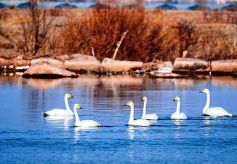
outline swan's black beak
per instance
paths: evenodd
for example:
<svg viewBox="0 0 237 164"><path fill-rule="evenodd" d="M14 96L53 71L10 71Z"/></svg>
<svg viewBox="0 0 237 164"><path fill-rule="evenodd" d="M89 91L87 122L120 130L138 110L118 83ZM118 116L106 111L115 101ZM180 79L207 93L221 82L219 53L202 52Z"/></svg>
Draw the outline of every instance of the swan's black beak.
<svg viewBox="0 0 237 164"><path fill-rule="evenodd" d="M176 101L174 98L173 101Z"/></svg>
<svg viewBox="0 0 237 164"><path fill-rule="evenodd" d="M129 106L126 104L122 105L125 106Z"/></svg>
<svg viewBox="0 0 237 164"><path fill-rule="evenodd" d="M81 106L79 109L83 109Z"/></svg>
<svg viewBox="0 0 237 164"><path fill-rule="evenodd" d="M200 89L199 93L203 93L202 89L201 91Z"/></svg>
<svg viewBox="0 0 237 164"><path fill-rule="evenodd" d="M73 98L75 97L71 95L70 99L71 98Z"/></svg>

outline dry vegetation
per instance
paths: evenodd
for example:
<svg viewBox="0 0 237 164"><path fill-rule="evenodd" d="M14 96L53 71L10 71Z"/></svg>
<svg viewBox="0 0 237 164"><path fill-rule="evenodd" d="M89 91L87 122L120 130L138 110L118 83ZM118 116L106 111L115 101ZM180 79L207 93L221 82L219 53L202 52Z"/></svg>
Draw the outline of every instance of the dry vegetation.
<svg viewBox="0 0 237 164"><path fill-rule="evenodd" d="M48 56L53 56L63 54L69 54L79 53L91 55L94 53L97 58L101 60L106 57L112 58L115 50L123 33L127 32L119 48L116 59L125 60L134 60L147 62L155 60L169 60L173 61L176 57L182 56L183 51L188 51L187 57L192 57L204 59L210 61L218 59L228 59L237 58L237 13L228 11L221 12L215 11L158 11L149 11L141 9L96 9L80 11L78 10L40 10L36 8L32 8L28 10L19 11L11 10L1 12L0 17L0 51L2 57L9 49L13 50L9 55L18 54L23 54L27 57ZM18 12L17 16L13 15Z"/></svg>
<svg viewBox="0 0 237 164"><path fill-rule="evenodd" d="M154 56L153 55L154 50L158 50L160 45L159 41L162 36L161 32L162 30L162 20L150 22L147 21L145 15L144 10L140 9L113 9L109 10L105 9L99 9L97 10L93 10L87 13L80 18L71 20L67 22L63 31L62 32L62 37L65 42L63 48L64 53L75 53L79 52L87 54L91 54L91 49L93 48L96 56L98 59L102 59L105 57L112 57L112 56L123 33L127 32L125 37L118 52L117 58L123 60L123 59L134 60L152 60Z"/></svg>

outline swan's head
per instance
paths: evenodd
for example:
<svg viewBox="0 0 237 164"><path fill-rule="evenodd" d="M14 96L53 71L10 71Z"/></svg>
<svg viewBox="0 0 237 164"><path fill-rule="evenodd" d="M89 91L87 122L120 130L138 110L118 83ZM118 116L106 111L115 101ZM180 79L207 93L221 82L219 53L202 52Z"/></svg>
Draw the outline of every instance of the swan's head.
<svg viewBox="0 0 237 164"><path fill-rule="evenodd" d="M177 96L173 98L173 102L174 101L178 102L181 101L180 97L178 96Z"/></svg>
<svg viewBox="0 0 237 164"><path fill-rule="evenodd" d="M66 93L68 94L65 94L65 98L73 98L73 97L70 93Z"/></svg>
<svg viewBox="0 0 237 164"><path fill-rule="evenodd" d="M84 109L79 105L81 104L76 103L74 106L75 109Z"/></svg>
<svg viewBox="0 0 237 164"><path fill-rule="evenodd" d="M143 96L141 100L142 101L147 101L147 97L145 96Z"/></svg>
<svg viewBox="0 0 237 164"><path fill-rule="evenodd" d="M206 87L205 89L203 89L199 92L202 93L209 93L209 91Z"/></svg>
<svg viewBox="0 0 237 164"><path fill-rule="evenodd" d="M128 101L130 102L126 102L128 103L124 106L129 106L129 107L133 106L133 102L132 101Z"/></svg>

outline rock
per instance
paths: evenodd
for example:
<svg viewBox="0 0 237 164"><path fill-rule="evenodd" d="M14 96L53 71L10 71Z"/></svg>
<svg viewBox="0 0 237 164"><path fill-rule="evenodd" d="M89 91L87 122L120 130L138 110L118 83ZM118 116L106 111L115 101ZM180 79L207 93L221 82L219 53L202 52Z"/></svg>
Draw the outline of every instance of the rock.
<svg viewBox="0 0 237 164"><path fill-rule="evenodd" d="M225 73L227 72L232 73L237 72L237 59L232 59L234 60L226 60L212 61L211 65L212 67L212 71L215 72L221 72Z"/></svg>
<svg viewBox="0 0 237 164"><path fill-rule="evenodd" d="M142 70L149 71L155 71L162 67L173 67L172 63L169 61L158 61L157 59L157 61L146 63L143 64L142 69Z"/></svg>
<svg viewBox="0 0 237 164"><path fill-rule="evenodd" d="M11 64L11 63L8 59L2 58L0 58L0 67L7 66Z"/></svg>
<svg viewBox="0 0 237 164"><path fill-rule="evenodd" d="M208 62L207 62L203 60L191 58L177 58L174 63L174 71L188 71L201 70L199 69L203 70L208 68Z"/></svg>
<svg viewBox="0 0 237 164"><path fill-rule="evenodd" d="M153 71L149 73L150 77L159 78L183 78L188 76L184 75L183 75L175 73L158 73L158 74L154 71Z"/></svg>
<svg viewBox="0 0 237 164"><path fill-rule="evenodd" d="M15 58L15 59L12 60L12 64L17 67L18 66L30 66L31 65L31 61L30 60L20 59Z"/></svg>
<svg viewBox="0 0 237 164"><path fill-rule="evenodd" d="M51 64L43 63L38 63L33 65L30 68L24 72L23 77L40 77L47 78L64 77L76 77L78 76L74 73L66 70L62 68Z"/></svg>
<svg viewBox="0 0 237 164"><path fill-rule="evenodd" d="M164 62L164 67L173 67L173 66L172 62L168 61L164 61L163 64Z"/></svg>
<svg viewBox="0 0 237 164"><path fill-rule="evenodd" d="M30 68L30 66L16 66L15 68L16 72L23 72Z"/></svg>
<svg viewBox="0 0 237 164"><path fill-rule="evenodd" d="M59 60L50 58L48 57L43 57L39 58L33 59L31 61L31 65L33 65L39 63L46 63L54 65L59 67L63 67L63 62Z"/></svg>
<svg viewBox="0 0 237 164"><path fill-rule="evenodd" d="M99 69L101 65L100 61L98 61L95 57L87 55L75 54L71 56L73 57L73 58L69 60L66 60L64 63L64 67L69 70L76 71L98 71L98 69Z"/></svg>
<svg viewBox="0 0 237 164"><path fill-rule="evenodd" d="M141 69L143 64L143 62L129 61L123 61L115 60L108 58L104 58L101 65L100 71L103 72L124 72L128 71L132 69Z"/></svg>
<svg viewBox="0 0 237 164"><path fill-rule="evenodd" d="M56 58L61 61L63 61L71 59L71 57L70 56L65 54L66 55L57 55Z"/></svg>

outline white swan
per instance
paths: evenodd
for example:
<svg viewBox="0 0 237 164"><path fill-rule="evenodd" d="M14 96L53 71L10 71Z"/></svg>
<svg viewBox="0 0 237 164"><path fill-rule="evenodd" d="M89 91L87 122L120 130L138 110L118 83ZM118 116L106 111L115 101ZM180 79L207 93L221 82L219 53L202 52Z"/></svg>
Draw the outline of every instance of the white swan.
<svg viewBox="0 0 237 164"><path fill-rule="evenodd" d="M154 113L150 114L146 114L147 99L148 98L144 96L144 98L143 96L141 100L144 101L143 111L142 115L142 119L151 120L157 120L158 118L158 116Z"/></svg>
<svg viewBox="0 0 237 164"><path fill-rule="evenodd" d="M131 107L130 116L128 124L130 126L143 126L147 127L145 126L150 126L151 124L151 122L147 120L141 119L134 120L134 106L133 102L130 101L125 105Z"/></svg>
<svg viewBox="0 0 237 164"><path fill-rule="evenodd" d="M67 110L63 109L60 109L56 108L43 113L43 116L47 117L48 116L71 116L75 114L70 110L70 107L68 101L69 98L73 98L74 97L70 94L68 93L66 94L65 94L64 98L66 109Z"/></svg>
<svg viewBox="0 0 237 164"><path fill-rule="evenodd" d="M80 104L76 104L74 105L74 109L75 121L76 119L74 126L75 124L75 127L87 128L94 127L99 127L100 125L99 123L93 120L84 120L80 121L77 110L79 109L83 109L80 107Z"/></svg>
<svg viewBox="0 0 237 164"><path fill-rule="evenodd" d="M187 119L187 115L186 117L185 113L181 113L180 110L180 101L181 101L180 97L176 96L177 97L174 97L173 101L176 101L177 105L176 109L176 113L175 111L171 116L171 119L178 120L183 120Z"/></svg>
<svg viewBox="0 0 237 164"><path fill-rule="evenodd" d="M206 116L220 117L221 116L231 117L232 115L232 114L228 112L224 109L221 107L210 107L210 93L208 89L204 89L199 92L201 93L205 93L207 96L206 104L204 108L203 109L203 115Z"/></svg>

